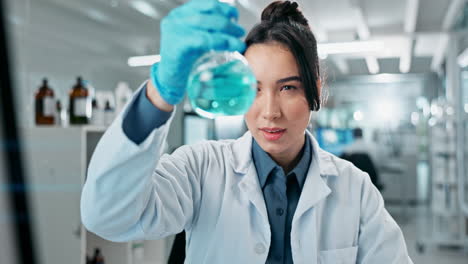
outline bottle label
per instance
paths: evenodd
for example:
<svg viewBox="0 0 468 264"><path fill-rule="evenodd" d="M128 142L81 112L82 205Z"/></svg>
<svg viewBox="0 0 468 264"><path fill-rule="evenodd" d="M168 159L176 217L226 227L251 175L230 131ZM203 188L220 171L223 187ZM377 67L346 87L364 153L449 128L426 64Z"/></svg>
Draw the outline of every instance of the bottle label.
<svg viewBox="0 0 468 264"><path fill-rule="evenodd" d="M54 116L55 110L55 105L54 98L50 96L47 96L43 98L43 115L49 117Z"/></svg>
<svg viewBox="0 0 468 264"><path fill-rule="evenodd" d="M87 116L88 98L84 97L82 98L75 98L74 101L74 115L77 116L82 116L86 117Z"/></svg>

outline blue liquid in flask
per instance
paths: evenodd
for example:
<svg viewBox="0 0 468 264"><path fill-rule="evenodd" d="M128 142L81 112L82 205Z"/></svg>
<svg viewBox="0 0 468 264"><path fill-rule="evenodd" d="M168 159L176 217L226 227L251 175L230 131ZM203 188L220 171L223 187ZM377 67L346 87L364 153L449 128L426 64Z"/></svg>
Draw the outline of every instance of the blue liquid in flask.
<svg viewBox="0 0 468 264"><path fill-rule="evenodd" d="M188 86L187 91L190 102L196 113L207 118L214 118L219 116L240 115L244 114L248 111L256 96L257 82L255 77L246 60L241 54L234 52L209 52L201 57L194 65L188 81Z"/></svg>

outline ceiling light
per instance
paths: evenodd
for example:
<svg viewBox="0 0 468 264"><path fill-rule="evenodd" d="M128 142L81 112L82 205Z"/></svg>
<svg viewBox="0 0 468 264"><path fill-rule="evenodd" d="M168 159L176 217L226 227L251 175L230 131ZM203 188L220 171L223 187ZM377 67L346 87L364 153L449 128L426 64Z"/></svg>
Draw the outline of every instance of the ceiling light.
<svg viewBox="0 0 468 264"><path fill-rule="evenodd" d="M384 52L384 44L380 41L354 41L352 42L346 42L328 43L324 43L318 44L318 49L319 53L334 54L343 54L356 53L379 52Z"/></svg>
<svg viewBox="0 0 468 264"><path fill-rule="evenodd" d="M150 55L146 56L138 56L130 57L127 62L130 67L146 66L150 66L160 61L161 57L160 55Z"/></svg>
<svg viewBox="0 0 468 264"><path fill-rule="evenodd" d="M370 52L382 52L384 49L384 44L380 41L355 41L351 42L327 43L318 44L318 54L320 59L325 59L328 55L335 54L365 53ZM146 56L129 57L128 61L128 65L132 67L141 66L147 66L151 65L160 60L160 55L150 55ZM374 68L369 70L374 73L376 73L379 71L377 63L377 67L372 67Z"/></svg>
<svg viewBox="0 0 468 264"><path fill-rule="evenodd" d="M467 48L458 56L457 61L460 67L464 67L468 66L468 48Z"/></svg>
<svg viewBox="0 0 468 264"><path fill-rule="evenodd" d="M97 21L102 22L109 22L109 17L105 15L105 14L100 11L94 9L90 9L88 10L87 11L87 16Z"/></svg>
<svg viewBox="0 0 468 264"><path fill-rule="evenodd" d="M159 19L161 16L160 14L152 5L145 1L131 1L130 4L132 7L141 13L147 16L155 19Z"/></svg>

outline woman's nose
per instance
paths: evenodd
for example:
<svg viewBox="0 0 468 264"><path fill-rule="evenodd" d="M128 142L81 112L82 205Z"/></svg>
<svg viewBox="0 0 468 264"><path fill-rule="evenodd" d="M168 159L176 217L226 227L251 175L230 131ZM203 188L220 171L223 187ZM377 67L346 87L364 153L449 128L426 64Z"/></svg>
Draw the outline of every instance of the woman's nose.
<svg viewBox="0 0 468 264"><path fill-rule="evenodd" d="M263 108L262 113L263 118L267 120L273 120L278 118L281 116L280 105L280 104L275 94L270 94L266 96L265 95L263 102L263 106L259 106Z"/></svg>

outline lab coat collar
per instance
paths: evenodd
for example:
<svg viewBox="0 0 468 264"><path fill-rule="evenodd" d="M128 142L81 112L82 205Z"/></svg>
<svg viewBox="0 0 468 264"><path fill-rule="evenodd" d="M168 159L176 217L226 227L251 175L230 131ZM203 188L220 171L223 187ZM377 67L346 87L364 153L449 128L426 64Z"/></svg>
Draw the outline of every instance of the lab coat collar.
<svg viewBox="0 0 468 264"><path fill-rule="evenodd" d="M251 150L252 148L252 136L249 130L243 136L234 141L231 148L232 155L231 156L231 162L233 167L236 172L242 174L246 174L253 162ZM310 174L310 167L312 167L313 161L317 159L317 165L319 169L320 174L322 177L329 176L338 176L338 172L336 166L332 160L331 154L323 150L319 147L318 143L311 133L306 130L306 134L311 142L312 152L312 160L308 171Z"/></svg>
<svg viewBox="0 0 468 264"><path fill-rule="evenodd" d="M331 190L328 186L325 178L332 176L338 176L338 172L330 154L322 150L310 132L306 131L308 137L312 144L312 158L297 208L293 218L293 224L309 209L330 194ZM231 146L232 155L231 160L234 170L243 176L238 185L240 190L247 195L248 199L252 202L264 219L268 220L267 212L263 195L253 161L251 152L252 144L252 136L250 132L246 132L243 136L235 141Z"/></svg>

